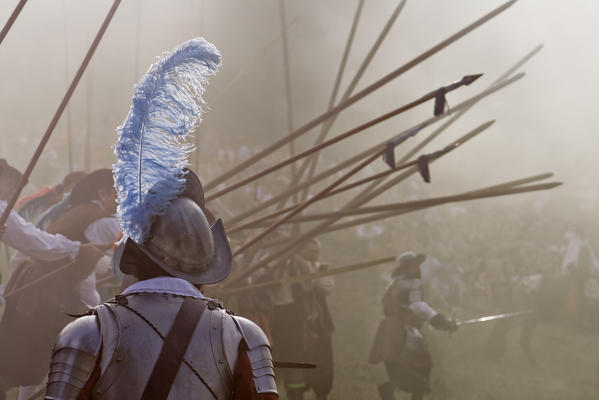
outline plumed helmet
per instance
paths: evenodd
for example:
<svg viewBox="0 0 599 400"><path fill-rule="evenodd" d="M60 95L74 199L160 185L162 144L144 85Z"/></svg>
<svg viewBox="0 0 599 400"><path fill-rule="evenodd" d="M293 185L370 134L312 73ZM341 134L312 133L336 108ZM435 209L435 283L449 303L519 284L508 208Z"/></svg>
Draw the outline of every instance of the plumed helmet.
<svg viewBox="0 0 599 400"><path fill-rule="evenodd" d="M138 272L138 276L149 276L161 270L195 284L215 283L225 278L230 272L232 256L222 222L216 221L211 227L207 219L201 183L188 180L193 174L185 168L188 164L188 157L195 147L189 142L190 134L201 121L204 91L210 77L217 72L221 57L216 47L202 38L195 38L182 43L170 52L165 52L149 69L136 85L131 108L124 122L118 129L118 138L115 150L117 161L113 168L118 199L118 214L124 234L128 237L123 247L119 266L124 273Z"/></svg>
<svg viewBox="0 0 599 400"><path fill-rule="evenodd" d="M196 202L186 197L178 197L172 204L165 214L157 218L153 223L148 239L141 246L129 238L125 242L120 261L120 268L125 273L133 273L131 265L138 265L140 261L138 255L140 251L152 261L158 267L172 276L184 279L194 284L211 284L219 282L226 278L231 271L232 257L230 246L221 220L219 219L211 226L202 210Z"/></svg>
<svg viewBox="0 0 599 400"><path fill-rule="evenodd" d="M395 276L405 274L410 267L415 266L419 266L423 263L426 258L425 254L420 254L410 251L408 251L403 253L395 259L397 263L397 268L393 271L392 275Z"/></svg>

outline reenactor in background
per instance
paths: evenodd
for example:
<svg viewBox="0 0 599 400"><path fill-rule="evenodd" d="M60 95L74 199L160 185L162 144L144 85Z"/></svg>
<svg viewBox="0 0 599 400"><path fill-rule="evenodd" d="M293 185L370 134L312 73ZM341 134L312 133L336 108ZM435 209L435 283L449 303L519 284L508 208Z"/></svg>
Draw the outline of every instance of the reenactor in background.
<svg viewBox="0 0 599 400"><path fill-rule="evenodd" d="M379 325L371 351L369 361L374 364L384 362L389 380L378 387L379 394L382 400L393 400L396 388L412 394L412 400L419 400L423 398L424 394L430 392L430 374L432 366L432 362L427 343L421 331L423 324L429 322L435 329L453 331L457 329L456 323L437 312L423 300L420 266L425 259L425 255L407 252L398 257L398 265L392 274L392 280L383 297L383 308L384 318Z"/></svg>
<svg viewBox="0 0 599 400"><path fill-rule="evenodd" d="M26 220L30 222L36 223L41 215L50 208L63 200L64 198L83 177L87 174L82 171L75 171L66 175L61 182L51 187L46 186L35 193L19 200L15 206L18 213Z"/></svg>
<svg viewBox="0 0 599 400"><path fill-rule="evenodd" d="M2 238L3 242L26 255L37 262L57 262L78 260L76 264L95 266L96 262L103 255L103 251L94 244L83 244L79 241L73 241L60 234L52 234L40 230L20 217L15 211L11 211L4 227ZM0 327L0 355L0 399L4 398L6 389L20 385L36 384L40 382L47 368L47 362L40 376L33 376L31 360L24 354L15 354L15 340L36 331L39 327L35 319L27 318L19 318L18 305L25 305L19 299L27 303L27 299L20 296L10 296L10 291L19 288L15 285L10 285L6 293L8 303L5 308ZM21 179L22 174L4 160L0 160L0 213L6 208L7 200L12 194ZM17 320L30 321L30 329L14 331L13 322ZM41 357L47 354L48 349L42 349ZM30 343L28 347L32 348L37 343ZM43 292L38 286L37 291Z"/></svg>
<svg viewBox="0 0 599 400"><path fill-rule="evenodd" d="M305 361L317 364L317 368L311 371L295 370L285 370L283 377L288 399L293 400L303 398L303 393L311 389L315 392L318 399L326 399L332 388L333 378L333 357L331 336L334 329L326 298L331 292L334 284L331 277L315 279L308 279L292 285L283 284L270 291L273 307L271 326L274 345L275 357L282 360ZM319 262L320 243L315 239L307 244L282 267L275 269L277 280L312 274L328 269L328 264Z"/></svg>
<svg viewBox="0 0 599 400"><path fill-rule="evenodd" d="M1 374L6 374L9 369L13 375L18 370L20 386L30 386L19 390L19 398L29 399L28 393L33 393L39 390L32 386L40 383L46 374L50 357L49 352L58 334L72 319L66 313L77 314L99 304L101 300L96 288L96 270L110 271L110 256L104 255L100 260L85 264L81 263L39 284L19 293L8 301L6 313L0 325L0 350L3 355ZM84 243L100 243L110 250L120 231L120 224L115 215L116 209L116 192L113 187L113 178L111 169L98 169L85 177L73 188L69 201L69 209L61 215L47 228L47 232L62 235L73 241ZM70 262L68 257L55 261L36 261L17 251L11 262L12 271L7 286L7 291L15 290Z"/></svg>

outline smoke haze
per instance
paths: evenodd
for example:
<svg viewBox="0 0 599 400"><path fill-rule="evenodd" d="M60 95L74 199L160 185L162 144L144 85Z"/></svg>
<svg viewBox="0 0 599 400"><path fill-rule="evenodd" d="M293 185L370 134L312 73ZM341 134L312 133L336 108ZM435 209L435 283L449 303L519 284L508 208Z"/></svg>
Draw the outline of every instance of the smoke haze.
<svg viewBox="0 0 599 400"><path fill-rule="evenodd" d="M432 184L426 184L416 175L371 203L383 204L461 192L550 171L565 185L549 191L443 207L378 223L382 231L354 231L328 235L322 252L338 265L409 251L436 252L441 261L466 269L491 254L495 259L511 258L509 243L537 245L539 255L561 242L565 229L574 229L597 246L597 206L599 199L599 140L596 130L599 84L597 42L599 35L599 3L591 0L521 0L502 14L341 113L329 138L470 74L484 73L483 77L470 86L461 88L447 95L450 107L481 91L540 43L545 47L521 69L527 76L481 102L423 150L435 151L488 120L496 120L494 126L431 166ZM32 177L28 191L57 182L68 172L67 131L71 128L74 169L85 169L85 137L89 129L91 145L89 169L112 166L116 129L129 110L134 84L159 55L191 37L203 36L221 51L224 64L205 92L208 109L197 132L199 153L190 160L206 182L288 133L278 0L131 0L122 2ZM112 2L108 0L30 0L0 47L0 157L24 169ZM286 1L294 121L297 128L325 111L358 1L338 0ZM374 398L375 383L364 389L365 382L378 381L383 371L363 372L368 346L379 318L378 307L384 279L365 272L341 278L331 302L337 323L336 345L338 374L335 388L338 398ZM494 0L409 0L356 89L362 89L501 4ZM333 165L432 116L433 102L429 102L323 151L319 169ZM341 87L339 99L398 2L366 0ZM247 210L258 196L254 183L241 196L227 195L214 207L225 216ZM276 193L289 182L288 169L264 179L260 191ZM436 123L397 149L401 157L441 124ZM286 146L242 175L282 160L290 152ZM357 192L353 191L334 202L324 202L318 212L337 209ZM319 127L297 141L296 148L301 150L313 145ZM0 4L0 21L6 20L18 1L7 0ZM350 311L346 308L348 293L369 298ZM360 173L361 178L388 168L382 159ZM434 348L471 345L463 338L454 343L443 337ZM463 357L450 350L437 351L448 364ZM485 242L504 242L504 247L468 247ZM522 397L517 392L491 398L527 398L534 390ZM520 248L510 261L516 264L525 258ZM347 333L363 322L366 334ZM442 242L460 239L465 242L456 248ZM555 261L559 256L547 255L538 264ZM586 338L572 344L577 349L587 345ZM454 398L477 398L453 391ZM343 255L334 249L354 246ZM464 367L476 374L477 363ZM571 381L559 395L568 396ZM502 392L488 376L493 391ZM589 360L593 374L598 366Z"/></svg>

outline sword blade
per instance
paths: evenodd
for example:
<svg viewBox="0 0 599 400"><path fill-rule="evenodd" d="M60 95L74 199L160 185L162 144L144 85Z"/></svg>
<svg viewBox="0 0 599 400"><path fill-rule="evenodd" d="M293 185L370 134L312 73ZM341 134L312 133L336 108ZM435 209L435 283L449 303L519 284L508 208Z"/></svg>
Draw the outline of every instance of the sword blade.
<svg viewBox="0 0 599 400"><path fill-rule="evenodd" d="M488 322L498 320L512 318L519 316L531 314L535 311L533 310L525 310L521 311L500 314L487 316L461 321L455 322L459 326L468 325Z"/></svg>

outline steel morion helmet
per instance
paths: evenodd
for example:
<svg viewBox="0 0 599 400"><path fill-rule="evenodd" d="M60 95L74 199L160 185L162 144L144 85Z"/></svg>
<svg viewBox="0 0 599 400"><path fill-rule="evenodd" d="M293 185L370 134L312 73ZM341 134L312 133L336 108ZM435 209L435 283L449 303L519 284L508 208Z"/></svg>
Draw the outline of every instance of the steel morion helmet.
<svg viewBox="0 0 599 400"><path fill-rule="evenodd" d="M170 275L184 279L195 284L211 284L221 281L227 277L231 271L232 257L230 246L222 221L218 219L211 227L204 212L198 203L203 200L188 197L183 195L173 201L166 213L156 218L152 223L148 237L141 245L130 238L126 240L120 262L120 269L127 274L133 272L129 265L139 264L135 251L140 251L144 254L156 265ZM186 176L189 185L191 181L199 183L196 175L190 171Z"/></svg>

